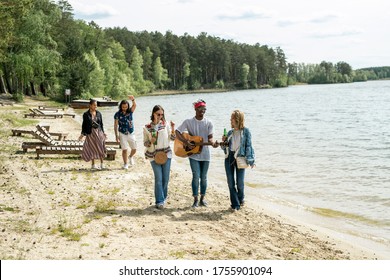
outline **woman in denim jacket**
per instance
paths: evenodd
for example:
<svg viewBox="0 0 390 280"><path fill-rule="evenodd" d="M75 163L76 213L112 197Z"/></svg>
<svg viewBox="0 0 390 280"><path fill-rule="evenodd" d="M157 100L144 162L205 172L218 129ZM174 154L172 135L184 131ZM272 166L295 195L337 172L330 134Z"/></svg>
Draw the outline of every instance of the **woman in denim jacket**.
<svg viewBox="0 0 390 280"><path fill-rule="evenodd" d="M230 195L231 209L233 211L239 210L244 204L244 186L245 168L239 169L235 158L239 156L245 157L247 163L252 169L255 165L255 156L251 140L251 134L248 128L244 127L244 113L238 110L234 110L231 116L231 125L232 129L226 135L222 137L223 144L221 146L225 153L225 168ZM236 179L234 175L234 174L236 174Z"/></svg>

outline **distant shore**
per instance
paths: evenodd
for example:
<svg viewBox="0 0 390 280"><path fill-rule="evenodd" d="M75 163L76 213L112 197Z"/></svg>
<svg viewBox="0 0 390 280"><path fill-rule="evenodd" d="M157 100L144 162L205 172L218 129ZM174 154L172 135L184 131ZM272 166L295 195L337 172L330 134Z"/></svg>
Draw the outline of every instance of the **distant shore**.
<svg viewBox="0 0 390 280"><path fill-rule="evenodd" d="M198 90L166 90L154 91L151 93L142 94L141 96L147 96L164 95L183 94L199 94L208 93L227 92L232 90L224 89L200 89Z"/></svg>

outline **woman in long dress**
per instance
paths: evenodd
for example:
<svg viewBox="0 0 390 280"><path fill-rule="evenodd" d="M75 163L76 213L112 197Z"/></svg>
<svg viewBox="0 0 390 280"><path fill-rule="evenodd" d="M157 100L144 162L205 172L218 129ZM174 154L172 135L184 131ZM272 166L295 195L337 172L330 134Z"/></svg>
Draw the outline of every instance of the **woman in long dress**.
<svg viewBox="0 0 390 280"><path fill-rule="evenodd" d="M91 169L97 169L95 163L95 159L100 159L100 168L104 170L104 165L103 161L106 156L106 152L105 141L107 136L104 132L103 122L102 118L102 114L97 110L97 101L92 99L91 99L89 103L89 109L83 114L82 131L79 140L81 141L85 138L84 145L83 143L82 159L87 162L92 161Z"/></svg>

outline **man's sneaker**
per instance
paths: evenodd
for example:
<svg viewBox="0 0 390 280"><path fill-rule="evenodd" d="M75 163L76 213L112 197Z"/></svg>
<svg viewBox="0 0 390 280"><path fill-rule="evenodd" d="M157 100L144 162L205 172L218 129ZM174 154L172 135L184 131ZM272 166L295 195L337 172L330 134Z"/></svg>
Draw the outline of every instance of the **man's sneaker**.
<svg viewBox="0 0 390 280"><path fill-rule="evenodd" d="M202 206L207 207L208 205L207 201L203 200L200 200L200 204L199 202L200 206Z"/></svg>
<svg viewBox="0 0 390 280"><path fill-rule="evenodd" d="M164 209L164 205L162 204L157 204L156 207L157 209L162 210Z"/></svg>
<svg viewBox="0 0 390 280"><path fill-rule="evenodd" d="M128 164L127 163L123 165L123 169L128 169Z"/></svg>
<svg viewBox="0 0 390 280"><path fill-rule="evenodd" d="M92 170L97 170L96 164L95 166L94 163L91 167Z"/></svg>
<svg viewBox="0 0 390 280"><path fill-rule="evenodd" d="M131 166L135 165L135 162L133 157L129 157L129 162Z"/></svg>
<svg viewBox="0 0 390 280"><path fill-rule="evenodd" d="M199 206L198 201L197 199L195 202L194 200L194 204L193 202L192 208L195 208Z"/></svg>

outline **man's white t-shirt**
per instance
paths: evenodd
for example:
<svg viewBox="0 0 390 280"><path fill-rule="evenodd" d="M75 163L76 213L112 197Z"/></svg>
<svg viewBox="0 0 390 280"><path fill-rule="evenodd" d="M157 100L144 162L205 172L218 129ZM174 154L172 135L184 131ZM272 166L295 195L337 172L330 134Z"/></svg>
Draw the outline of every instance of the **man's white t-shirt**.
<svg viewBox="0 0 390 280"><path fill-rule="evenodd" d="M208 142L208 136L213 133L213 123L206 118L201 119L203 120L198 120L194 117L186 120L176 129L181 133L186 132L193 136L200 136L203 138L203 142ZM195 160L202 161L210 161L211 157L210 146L204 145L200 154L194 154L189 157Z"/></svg>

